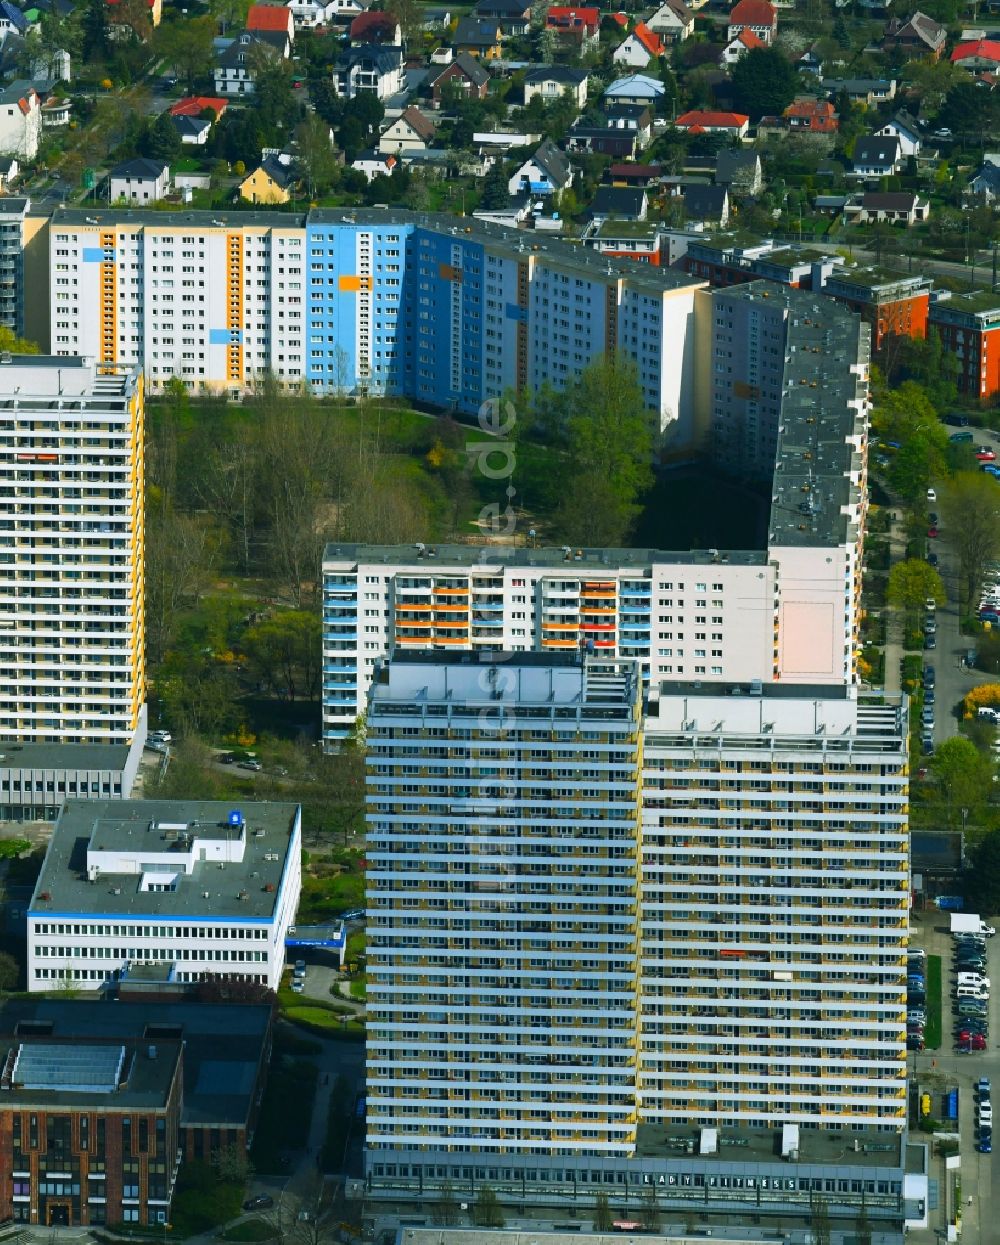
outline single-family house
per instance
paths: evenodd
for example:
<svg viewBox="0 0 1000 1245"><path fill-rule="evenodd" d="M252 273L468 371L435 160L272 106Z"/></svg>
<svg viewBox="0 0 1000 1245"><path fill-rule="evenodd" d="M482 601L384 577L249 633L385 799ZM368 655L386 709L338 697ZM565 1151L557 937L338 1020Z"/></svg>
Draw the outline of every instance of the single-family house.
<svg viewBox="0 0 1000 1245"><path fill-rule="evenodd" d="M981 70L995 71L1000 63L1000 40L985 39L970 41L964 41L957 44L950 57L952 63L962 68L973 72Z"/></svg>
<svg viewBox="0 0 1000 1245"><path fill-rule="evenodd" d="M757 151L745 148L727 148L716 153L714 179L716 185L724 185L734 194L751 196L759 194L763 187L763 173L761 160Z"/></svg>
<svg viewBox="0 0 1000 1245"><path fill-rule="evenodd" d="M750 51L767 46L754 32L748 29L742 29L729 40L722 50L719 59L720 66L731 67Z"/></svg>
<svg viewBox="0 0 1000 1245"><path fill-rule="evenodd" d="M653 117L649 107L641 104L621 104L605 100L603 110L608 128L620 130L630 130L635 132L639 146L644 146L652 140Z"/></svg>
<svg viewBox="0 0 1000 1245"><path fill-rule="evenodd" d="M489 73L476 58L460 51L431 84L432 97L437 104L448 99L452 92L484 100L488 91Z"/></svg>
<svg viewBox="0 0 1000 1245"><path fill-rule="evenodd" d="M665 53L666 48L660 37L642 22L638 22L628 37L615 49L612 59L615 63L637 69L644 69Z"/></svg>
<svg viewBox="0 0 1000 1245"><path fill-rule="evenodd" d="M399 47L373 44L347 48L334 66L332 75L335 92L342 98L351 99L364 92L373 93L379 100L384 100L403 90L405 83L402 51Z"/></svg>
<svg viewBox="0 0 1000 1245"><path fill-rule="evenodd" d="M222 96L241 96L254 94L257 68L264 60L277 59L278 53L270 42L256 32L244 31L237 36L218 54L213 72L215 92Z"/></svg>
<svg viewBox="0 0 1000 1245"><path fill-rule="evenodd" d="M70 83L72 79L72 60L69 52L61 49L54 49L44 53L34 60L31 66L31 73L33 80L45 79L54 82Z"/></svg>
<svg viewBox="0 0 1000 1245"><path fill-rule="evenodd" d="M801 54L796 62L796 68L801 72L817 78L822 78L823 61L815 47L811 47Z"/></svg>
<svg viewBox="0 0 1000 1245"><path fill-rule="evenodd" d="M645 105L655 112L658 104L665 96L665 87L661 81L644 74L632 74L616 80L607 87L604 93L605 106L609 103L638 104Z"/></svg>
<svg viewBox="0 0 1000 1245"><path fill-rule="evenodd" d="M564 66L540 66L526 72L524 80L524 101L526 105L537 96L546 102L567 95L572 98L578 109L583 109L587 103L588 75L586 70L569 68Z"/></svg>
<svg viewBox="0 0 1000 1245"><path fill-rule="evenodd" d="M798 98L784 110L783 117L788 131L796 133L833 135L839 130L839 118L831 101L808 98Z"/></svg>
<svg viewBox="0 0 1000 1245"><path fill-rule="evenodd" d="M391 154L384 154L372 149L359 153L351 165L352 169L364 173L369 183L377 176L391 176L399 161L397 157Z"/></svg>
<svg viewBox="0 0 1000 1245"><path fill-rule="evenodd" d="M909 192L871 192L850 196L843 210L845 221L861 223L885 222L905 224L906 228L929 218L929 201L920 199L916 194Z"/></svg>
<svg viewBox="0 0 1000 1245"><path fill-rule="evenodd" d="M224 114L228 107L228 100L220 97L202 96L188 96L171 104L168 110L171 116L184 116L197 117L208 111L214 112L216 121Z"/></svg>
<svg viewBox="0 0 1000 1245"><path fill-rule="evenodd" d="M0 89L0 154L19 156L23 160L32 160L37 156L42 126L41 99L32 84L22 79Z"/></svg>
<svg viewBox="0 0 1000 1245"><path fill-rule="evenodd" d="M23 36L27 32L28 22L22 10L9 0L0 0L0 41L6 38L8 34L13 33Z"/></svg>
<svg viewBox="0 0 1000 1245"><path fill-rule="evenodd" d="M349 41L356 46L367 44L381 44L402 46L402 37L400 23L390 12L378 10L361 14L352 20L349 27Z"/></svg>
<svg viewBox="0 0 1000 1245"><path fill-rule="evenodd" d="M592 126L579 121L571 127L566 136L566 151L575 154L595 154L605 156L616 161L633 161L639 149L638 130L619 128L612 126Z"/></svg>
<svg viewBox="0 0 1000 1245"><path fill-rule="evenodd" d="M16 182L20 172L17 156L9 155L0 158L0 188L5 193L9 192Z"/></svg>
<svg viewBox="0 0 1000 1245"><path fill-rule="evenodd" d="M414 105L410 105L388 127L382 134L379 141L379 152L390 153L421 151L431 148L436 131L433 123Z"/></svg>
<svg viewBox="0 0 1000 1245"><path fill-rule="evenodd" d="M681 192L686 220L723 228L729 223L729 194L726 186L689 184L683 186Z"/></svg>
<svg viewBox="0 0 1000 1245"><path fill-rule="evenodd" d="M715 134L722 134L741 139L746 136L749 128L749 116L740 113L708 110L690 110L677 117L674 123L676 127L694 134L704 133Z"/></svg>
<svg viewBox="0 0 1000 1245"><path fill-rule="evenodd" d="M893 100L896 93L896 81L892 79L875 79L856 78L852 79L822 79L821 88L824 94L831 98L844 94L854 103L861 103L868 107Z"/></svg>
<svg viewBox="0 0 1000 1245"><path fill-rule="evenodd" d="M312 28L323 27L331 23L335 18L337 6L335 0L288 0L287 7L292 15L294 23L297 28Z"/></svg>
<svg viewBox="0 0 1000 1245"><path fill-rule="evenodd" d="M531 18L531 4L521 0L479 0L474 11L474 17L497 24L505 36L522 36L528 32Z"/></svg>
<svg viewBox="0 0 1000 1245"><path fill-rule="evenodd" d="M250 5L245 28L256 33L283 36L290 46L294 41L294 16L285 5L257 4Z"/></svg>
<svg viewBox="0 0 1000 1245"><path fill-rule="evenodd" d="M981 166L969 181L965 192L966 196L978 198L989 204L1000 200L1000 166L987 160Z"/></svg>
<svg viewBox="0 0 1000 1245"><path fill-rule="evenodd" d="M450 26L452 18L451 10L445 7L431 7L423 9L420 16L421 20L421 30L430 33L437 33L445 30Z"/></svg>
<svg viewBox="0 0 1000 1245"><path fill-rule="evenodd" d="M196 146L202 146L206 144L211 131L212 121L209 117L182 114L169 116L182 144Z"/></svg>
<svg viewBox="0 0 1000 1245"><path fill-rule="evenodd" d="M575 45L581 54L595 46L598 41L600 26L600 10L596 7L585 7L555 6L549 8L546 17L546 29L554 32L560 39Z"/></svg>
<svg viewBox="0 0 1000 1245"><path fill-rule="evenodd" d="M899 143L900 153L903 158L918 155L922 145L922 131L918 121L905 111L898 113L874 133L878 136L889 137L896 137Z"/></svg>
<svg viewBox="0 0 1000 1245"><path fill-rule="evenodd" d="M268 154L258 166L238 184L240 198L255 204L284 204L290 200L295 181L291 160Z"/></svg>
<svg viewBox="0 0 1000 1245"><path fill-rule="evenodd" d="M502 34L500 26L494 21L483 21L472 16L460 18L451 41L456 53L463 52L486 61L499 59L502 54Z"/></svg>
<svg viewBox="0 0 1000 1245"><path fill-rule="evenodd" d="M915 57L930 57L937 61L943 51L947 37L946 28L922 12L918 11L904 21L898 18L892 18L888 23L882 45L883 51L887 52L899 49L912 54Z"/></svg>
<svg viewBox="0 0 1000 1245"><path fill-rule="evenodd" d="M769 45L773 43L777 32L777 10L768 0L739 0L729 14L727 33L727 39L732 40L743 30L749 30L764 43Z"/></svg>
<svg viewBox="0 0 1000 1245"><path fill-rule="evenodd" d="M111 202L152 203L163 198L169 189L170 177L169 166L163 161L138 157L113 167L109 175Z"/></svg>
<svg viewBox="0 0 1000 1245"><path fill-rule="evenodd" d="M599 222L610 219L637 221L645 221L648 211L648 198L645 188L602 186L597 189L587 214L591 220Z"/></svg>
<svg viewBox="0 0 1000 1245"><path fill-rule="evenodd" d="M650 29L660 36L664 43L669 44L679 43L690 37L694 29L694 14L683 0L667 0L656 11L647 23Z"/></svg>
<svg viewBox="0 0 1000 1245"><path fill-rule="evenodd" d="M508 194L515 195L527 191L532 194L548 194L561 192L572 184L573 171L564 153L551 140L546 139L533 154L515 172L508 181Z"/></svg>
<svg viewBox="0 0 1000 1245"><path fill-rule="evenodd" d="M68 126L71 120L72 104L71 99L51 95L42 102L42 124L43 130L49 128L57 129Z"/></svg>
<svg viewBox="0 0 1000 1245"><path fill-rule="evenodd" d="M851 176L857 179L874 179L890 176L899 170L901 158L899 139L893 135L859 137L855 143Z"/></svg>
<svg viewBox="0 0 1000 1245"><path fill-rule="evenodd" d="M371 8L372 0L333 0L334 8L328 21L338 25L346 25L355 17Z"/></svg>

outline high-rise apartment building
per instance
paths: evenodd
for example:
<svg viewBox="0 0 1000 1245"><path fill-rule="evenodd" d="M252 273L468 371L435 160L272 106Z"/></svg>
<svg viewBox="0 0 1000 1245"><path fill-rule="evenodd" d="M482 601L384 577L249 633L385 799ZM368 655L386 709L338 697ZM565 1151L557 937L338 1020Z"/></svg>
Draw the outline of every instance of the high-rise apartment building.
<svg viewBox="0 0 1000 1245"><path fill-rule="evenodd" d="M369 1026L367 1172L375 1196L449 1184L472 1192L481 1182L518 1199L557 1200L595 1183L615 1198L639 1198L651 1183L676 1207L798 1214L820 1192L885 1220L902 1220L902 1141L906 1123L905 980L908 894L906 703L902 698L862 697L850 686L660 684L641 705L639 667L575 653L452 653L400 652L377 670L368 711Z"/></svg>
<svg viewBox="0 0 1000 1245"><path fill-rule="evenodd" d="M640 683L635 662L604 673L573 655L526 653L495 660L492 654L405 653L381 668L372 690L368 720L368 1042L367 1125L370 1150L393 1153L413 1147L520 1154L578 1153L624 1155L635 1150L639 959L637 947Z"/></svg>
<svg viewBox="0 0 1000 1245"><path fill-rule="evenodd" d="M527 544L499 546L327 546L324 558L323 736L331 746L347 736L364 708L367 687L378 659L396 649L547 651L591 650L598 656L638 660L646 681L683 678L729 683L754 679L796 684L848 682L854 677L867 480L868 328L814 295L757 282L729 290L696 293L698 349L705 377L698 423L712 431L705 448L719 466L736 475L770 481L770 503L762 502L757 548L673 552L618 549L535 548Z"/></svg>
<svg viewBox="0 0 1000 1245"><path fill-rule="evenodd" d="M81 357L19 356L0 360L0 477L4 504L0 527L0 651L0 738L27 743L131 745L145 733L144 612L143 383L138 369L103 367Z"/></svg>
<svg viewBox="0 0 1000 1245"><path fill-rule="evenodd" d="M446 216L381 210L227 213L57 209L48 225L49 347L57 354L91 354L100 361L142 365L152 391L177 378L191 390L243 395L268 375L287 387L307 383L314 394L402 395L440 407L474 414L489 397L546 383L561 389L601 353L616 351L634 359L647 405L664 429L674 426L690 440L695 398L692 383L695 279L668 269L650 271L627 261L610 260L556 238L530 240L514 229Z"/></svg>
<svg viewBox="0 0 1000 1245"><path fill-rule="evenodd" d="M652 690L644 727L641 889L642 1018L640 1044L643 1118L650 1123L716 1125L788 1123L807 1128L903 1129L906 1117L905 974L909 890L907 736L906 705L887 699L868 704L846 688L802 688L780 684L719 688L666 682Z"/></svg>

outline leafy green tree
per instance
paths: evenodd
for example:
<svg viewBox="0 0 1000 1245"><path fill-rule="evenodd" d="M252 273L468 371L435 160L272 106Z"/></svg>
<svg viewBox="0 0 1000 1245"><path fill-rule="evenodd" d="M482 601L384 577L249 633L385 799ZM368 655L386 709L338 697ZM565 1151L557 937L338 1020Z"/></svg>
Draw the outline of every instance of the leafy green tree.
<svg viewBox="0 0 1000 1245"><path fill-rule="evenodd" d="M21 856L25 852L30 850L30 843L24 839L15 838L11 839L0 840L0 860L10 859Z"/></svg>
<svg viewBox="0 0 1000 1245"><path fill-rule="evenodd" d="M931 761L931 769L946 807L948 824L953 824L962 808L967 812L983 805L991 794L994 771L989 757L980 752L971 741L963 736L954 736L937 747Z"/></svg>
<svg viewBox="0 0 1000 1245"><path fill-rule="evenodd" d="M184 81L188 91L192 91L198 79L207 77L211 72L213 61L213 40L217 22L210 16L169 20L164 20L156 31L154 37L154 46L161 57Z"/></svg>
<svg viewBox="0 0 1000 1245"><path fill-rule="evenodd" d="M648 1185L644 1192L641 1205L641 1214L645 1229L650 1232L659 1232L661 1227L661 1213L655 1185Z"/></svg>
<svg viewBox="0 0 1000 1245"><path fill-rule="evenodd" d="M39 346L34 342L19 337L7 326L0 326L0 352L15 354L39 354Z"/></svg>
<svg viewBox="0 0 1000 1245"><path fill-rule="evenodd" d="M968 902L984 915L1000 913L1000 830L993 829L971 843L968 849L969 865L963 880L963 892Z"/></svg>
<svg viewBox="0 0 1000 1245"><path fill-rule="evenodd" d="M949 91L939 116L940 122L952 129L955 134L981 144L994 133L1000 121L1000 99L995 98L993 92L983 89L971 79L957 82Z"/></svg>
<svg viewBox="0 0 1000 1245"><path fill-rule="evenodd" d="M339 171L333 148L329 124L316 114L310 114L300 123L295 132L296 148L298 164L305 182L308 195L312 199L325 194L336 180Z"/></svg>
<svg viewBox="0 0 1000 1245"><path fill-rule="evenodd" d="M83 52L85 60L89 63L102 60L108 52L109 40L106 0L88 0L81 21Z"/></svg>
<svg viewBox="0 0 1000 1245"><path fill-rule="evenodd" d="M923 559L908 559L894 565L890 570L888 584L888 598L890 603L911 613L916 613L923 610L928 599L933 599L937 605L944 605L946 598L943 581L938 571Z"/></svg>
<svg viewBox="0 0 1000 1245"><path fill-rule="evenodd" d="M564 449L558 478L555 522L563 540L590 545L618 545L624 543L641 510L638 498L652 485L653 425L644 401L634 362L624 356L599 357L561 394L543 394L536 418L540 418L550 440Z"/></svg>
<svg viewBox="0 0 1000 1245"><path fill-rule="evenodd" d="M479 1190L472 1212L473 1221L477 1226L492 1228L503 1228L505 1222L501 1207L495 1192L489 1185L482 1185Z"/></svg>
<svg viewBox="0 0 1000 1245"><path fill-rule="evenodd" d="M248 630L243 637L243 648L261 680L289 701L314 698L317 693L320 668L321 638L321 623L318 615L300 610L279 612Z"/></svg>
<svg viewBox="0 0 1000 1245"><path fill-rule="evenodd" d="M595 1232L605 1233L612 1231L613 1217L607 1193L602 1192L597 1194L593 1224Z"/></svg>
<svg viewBox="0 0 1000 1245"><path fill-rule="evenodd" d="M489 169L484 180L481 207L485 209L494 209L503 208L509 202L508 180L502 160L497 159Z"/></svg>
<svg viewBox="0 0 1000 1245"><path fill-rule="evenodd" d="M0 993L12 991L17 985L20 974L20 967L14 956L5 952L0 952Z"/></svg>
<svg viewBox="0 0 1000 1245"><path fill-rule="evenodd" d="M748 114L753 121L764 115L780 114L794 99L798 85L798 77L793 66L781 50L773 47L753 48L738 60L731 72L734 102L739 110Z"/></svg>
<svg viewBox="0 0 1000 1245"><path fill-rule="evenodd" d="M179 134L168 111L165 111L159 115L148 129L140 144L142 152L147 157L164 161L168 163L177 158L181 152L182 144Z"/></svg>
<svg viewBox="0 0 1000 1245"><path fill-rule="evenodd" d="M940 497L940 507L953 549L958 553L965 600L970 603L978 591L989 562L993 561L1000 552L1000 490L993 479L977 472L962 472L955 475Z"/></svg>
<svg viewBox="0 0 1000 1245"><path fill-rule="evenodd" d="M441 1188L436 1208L436 1216L441 1226L452 1227L458 1223L459 1215L459 1206L451 1182L446 1181Z"/></svg>

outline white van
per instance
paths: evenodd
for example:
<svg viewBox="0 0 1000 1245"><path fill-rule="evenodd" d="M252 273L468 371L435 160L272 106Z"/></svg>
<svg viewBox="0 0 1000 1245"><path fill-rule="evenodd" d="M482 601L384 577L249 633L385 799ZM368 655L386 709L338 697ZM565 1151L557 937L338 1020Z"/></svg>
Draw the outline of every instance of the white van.
<svg viewBox="0 0 1000 1245"><path fill-rule="evenodd" d="M979 987L968 985L958 985L955 996L959 999L973 999L981 1001L987 1001L990 997L988 989L980 989Z"/></svg>
<svg viewBox="0 0 1000 1245"><path fill-rule="evenodd" d="M990 979L987 977L975 972L959 972L957 975L957 982L958 986L969 985L988 989L991 984Z"/></svg>

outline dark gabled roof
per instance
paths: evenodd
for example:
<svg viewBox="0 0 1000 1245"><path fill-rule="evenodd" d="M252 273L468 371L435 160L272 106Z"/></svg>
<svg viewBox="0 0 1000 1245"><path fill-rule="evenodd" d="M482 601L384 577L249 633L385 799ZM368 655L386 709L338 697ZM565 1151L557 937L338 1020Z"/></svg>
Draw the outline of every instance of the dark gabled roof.
<svg viewBox="0 0 1000 1245"><path fill-rule="evenodd" d="M275 51L274 46L268 41L262 38L260 32L243 31L217 56L216 65L221 68L237 68L241 63L240 56L245 57L251 53L252 49L261 49L271 56Z"/></svg>
<svg viewBox="0 0 1000 1245"><path fill-rule="evenodd" d="M183 138L186 134L195 138L211 126L211 121L207 118L185 114L175 114L170 116L173 124L178 133Z"/></svg>
<svg viewBox="0 0 1000 1245"><path fill-rule="evenodd" d="M294 171L291 165L283 163L276 156L270 155L262 160L259 168L276 184L282 188L286 188L295 181Z"/></svg>
<svg viewBox="0 0 1000 1245"><path fill-rule="evenodd" d="M644 104L622 103L612 99L603 101L603 111L607 117L612 118L630 119L638 122L644 117L651 120L651 113L648 105Z"/></svg>
<svg viewBox="0 0 1000 1245"><path fill-rule="evenodd" d="M158 179L167 168L166 162L142 157L137 157L129 161L124 162L112 168L109 175L112 178L133 178L153 180Z"/></svg>
<svg viewBox="0 0 1000 1245"><path fill-rule="evenodd" d="M686 214L694 218L721 218L727 199L727 189L722 186L700 185L685 185L682 192Z"/></svg>
<svg viewBox="0 0 1000 1245"><path fill-rule="evenodd" d="M436 131L433 123L414 105L409 105L402 113L399 119L405 121L422 141L430 142L434 137Z"/></svg>
<svg viewBox="0 0 1000 1245"><path fill-rule="evenodd" d="M9 0L0 0L0 19L6 19L18 32L22 33L26 31L28 23L23 13Z"/></svg>
<svg viewBox="0 0 1000 1245"><path fill-rule="evenodd" d="M759 163L760 158L758 152L754 150L736 149L723 149L717 153L715 165L715 176L717 181L724 181L743 169L754 169Z"/></svg>
<svg viewBox="0 0 1000 1245"><path fill-rule="evenodd" d="M988 185L994 189L1000 187L1000 166L987 162L980 166L980 167L970 180L970 184L973 182L980 182Z"/></svg>
<svg viewBox="0 0 1000 1245"><path fill-rule="evenodd" d="M432 82L432 87L453 68L458 68L469 80L475 86L481 86L489 81L489 73L476 58L463 51L458 53L451 64L443 69Z"/></svg>
<svg viewBox="0 0 1000 1245"><path fill-rule="evenodd" d="M464 17L459 20L452 41L453 45L464 45L484 47L490 47L497 43L497 23L493 21L486 21L473 17Z"/></svg>
<svg viewBox="0 0 1000 1245"><path fill-rule="evenodd" d="M868 164L892 165L899 157L899 141L897 136L867 136L857 139L855 144L853 160L855 166L863 163Z"/></svg>
<svg viewBox="0 0 1000 1245"><path fill-rule="evenodd" d="M645 191L640 188L610 187L598 187L589 211L592 216L602 215L637 220L641 217L646 199Z"/></svg>
<svg viewBox="0 0 1000 1245"><path fill-rule="evenodd" d="M380 73L388 73L399 67L402 60L402 49L394 45L366 44L345 49L337 62L337 68L348 69L360 64L370 66Z"/></svg>
<svg viewBox="0 0 1000 1245"><path fill-rule="evenodd" d="M909 192L870 192L861 196L861 207L866 210L879 210L910 211L917 200L917 195Z"/></svg>
<svg viewBox="0 0 1000 1245"><path fill-rule="evenodd" d="M531 158L542 170L546 172L553 183L558 186L566 185L571 179L571 168L566 155L549 139L545 139Z"/></svg>
<svg viewBox="0 0 1000 1245"><path fill-rule="evenodd" d="M474 12L479 16L494 15L505 17L521 17L530 12L531 5L524 0L479 0Z"/></svg>
<svg viewBox="0 0 1000 1245"><path fill-rule="evenodd" d="M565 66L552 65L536 67L527 71L524 81L529 84L553 81L574 86L586 80L588 75L586 70L570 68Z"/></svg>

